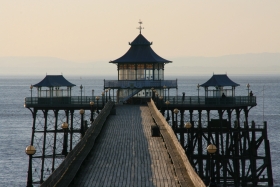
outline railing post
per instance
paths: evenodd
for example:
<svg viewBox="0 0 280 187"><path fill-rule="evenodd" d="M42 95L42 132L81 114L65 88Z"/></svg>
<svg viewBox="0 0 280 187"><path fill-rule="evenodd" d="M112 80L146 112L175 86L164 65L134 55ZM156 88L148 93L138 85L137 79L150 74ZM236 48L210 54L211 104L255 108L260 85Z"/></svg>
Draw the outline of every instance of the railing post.
<svg viewBox="0 0 280 187"><path fill-rule="evenodd" d="M33 85L30 86L31 96L31 105L32 103L32 99L33 101L32 96Z"/></svg>
<svg viewBox="0 0 280 187"><path fill-rule="evenodd" d="M68 142L68 124L67 122L63 122L62 127L64 133L63 142L63 146L62 155L64 155L66 157L68 153L67 149L68 145L67 146Z"/></svg>
<svg viewBox="0 0 280 187"><path fill-rule="evenodd" d="M166 117L167 123L170 119L169 114L168 106L170 103L171 102L167 101L165 103L167 107L167 119Z"/></svg>
<svg viewBox="0 0 280 187"><path fill-rule="evenodd" d="M99 97L98 95L96 98L97 103L96 110L97 114L99 114L98 106L98 102L100 98Z"/></svg>
<svg viewBox="0 0 280 187"><path fill-rule="evenodd" d="M107 95L108 89L105 90L106 96L106 104L108 100L107 98Z"/></svg>
<svg viewBox="0 0 280 187"><path fill-rule="evenodd" d="M93 117L93 108L94 102L92 101L90 102L91 110L91 115L90 120L92 124L94 120Z"/></svg>
<svg viewBox="0 0 280 187"><path fill-rule="evenodd" d="M105 104L104 103L104 97L105 93L103 91L102 94L102 102L103 108Z"/></svg>
<svg viewBox="0 0 280 187"><path fill-rule="evenodd" d="M184 147L185 138L184 137L184 110L180 110L180 114L181 118L180 123L180 142L182 147Z"/></svg>
<svg viewBox="0 0 280 187"><path fill-rule="evenodd" d="M81 99L80 103L82 104L82 92L83 86L81 84L80 88L81 92Z"/></svg>
<svg viewBox="0 0 280 187"><path fill-rule="evenodd" d="M81 120L80 129L81 137L83 137L85 133L84 130L84 119L83 121L84 113L85 112L82 108L80 111L81 116Z"/></svg>

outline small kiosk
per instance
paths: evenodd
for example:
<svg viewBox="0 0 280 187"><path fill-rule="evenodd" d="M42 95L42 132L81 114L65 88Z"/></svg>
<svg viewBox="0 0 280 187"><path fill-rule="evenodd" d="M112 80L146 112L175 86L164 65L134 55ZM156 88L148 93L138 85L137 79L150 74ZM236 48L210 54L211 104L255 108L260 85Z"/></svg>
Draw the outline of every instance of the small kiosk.
<svg viewBox="0 0 280 187"><path fill-rule="evenodd" d="M201 85L199 86L204 87L205 91L205 104L219 104L217 103L224 104L234 104L235 102L235 87L239 86L240 85L234 82L225 74L216 74L218 75L213 75L208 81ZM209 89L209 87L214 87L214 89ZM225 87L232 87L230 88L223 88Z"/></svg>
<svg viewBox="0 0 280 187"><path fill-rule="evenodd" d="M31 97L31 103L35 102L39 104L48 104L52 103L63 104L67 104L72 101L71 100L71 95L72 87L76 86L77 85L71 83L62 76L64 75L46 75L46 76L43 80L38 83L34 85L31 85L31 95L32 93L32 88L35 87L37 88L37 101L33 100L36 98L32 98L32 94ZM45 87L47 89L42 89Z"/></svg>

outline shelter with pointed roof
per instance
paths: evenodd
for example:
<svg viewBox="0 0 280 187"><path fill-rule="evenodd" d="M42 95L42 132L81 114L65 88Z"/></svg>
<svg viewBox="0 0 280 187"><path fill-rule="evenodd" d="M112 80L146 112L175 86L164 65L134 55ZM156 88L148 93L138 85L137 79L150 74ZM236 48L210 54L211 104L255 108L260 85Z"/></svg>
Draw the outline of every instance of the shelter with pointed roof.
<svg viewBox="0 0 280 187"><path fill-rule="evenodd" d="M70 97L71 95L71 88L77 85L71 83L62 76L64 75L46 75L46 77L38 83L33 85L31 85L31 90L33 87L37 87L38 91L38 97ZM44 90L41 88L45 87L49 89ZM63 89L63 87L66 87L66 89Z"/></svg>
<svg viewBox="0 0 280 187"><path fill-rule="evenodd" d="M206 88L205 89L205 96L208 97L212 96L215 97L220 97L224 95L225 96L230 96L234 97L235 95L235 87L239 86L240 85L234 82L225 74L214 74L209 80L199 86ZM207 89L210 87L214 87L214 89L212 90ZM224 87L231 87L231 89L224 89Z"/></svg>
<svg viewBox="0 0 280 187"><path fill-rule="evenodd" d="M129 43L130 49L121 57L117 59L109 62L118 65L118 80L164 80L164 65L167 63L171 63L171 61L165 59L156 54L151 47L152 43L150 42L140 33L134 40L133 42Z"/></svg>
<svg viewBox="0 0 280 187"><path fill-rule="evenodd" d="M138 36L130 43L129 42L130 47L128 51L121 57L116 59L109 62L117 65L118 75L118 80L104 80L104 89L108 88L113 89L118 89L117 95L123 98L122 101L126 100L133 96L144 97L152 95L151 88L155 88L159 95L163 95L163 86L167 87L167 89L173 88L177 88L177 80L171 81L164 80L164 70L165 64L172 63L172 61L163 58L153 51L152 47L151 49L152 42L150 42L142 35L141 31L142 27L141 26L142 22L140 20L140 32Z"/></svg>
<svg viewBox="0 0 280 187"><path fill-rule="evenodd" d="M72 87L77 85L71 83L62 76L64 75L46 75L46 76L43 80L38 83L32 86L37 87L63 87L61 86L68 87Z"/></svg>

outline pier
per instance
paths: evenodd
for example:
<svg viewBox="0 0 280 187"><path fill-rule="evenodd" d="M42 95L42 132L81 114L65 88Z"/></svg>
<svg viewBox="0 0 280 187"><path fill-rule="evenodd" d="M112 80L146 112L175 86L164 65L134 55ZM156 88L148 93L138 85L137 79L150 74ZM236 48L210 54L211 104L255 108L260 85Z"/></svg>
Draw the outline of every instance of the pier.
<svg viewBox="0 0 280 187"><path fill-rule="evenodd" d="M161 118L165 121L159 121L158 114L155 109L155 104L143 105L118 105L114 107L113 103L109 101L94 121L92 125L87 130L84 136L78 144L69 153L65 159L40 186L205 186L204 184L190 165L186 165L187 158L172 130L162 115ZM160 133L154 135L151 127L160 125ZM42 169L47 171L47 168Z"/></svg>
<svg viewBox="0 0 280 187"><path fill-rule="evenodd" d="M178 165L177 160L172 160L169 155L171 150L167 150L166 144L161 137L153 137L151 133L151 126L155 125L148 106L130 105L123 105L121 106L116 106L116 115L110 116L103 129L97 141L95 146L90 153L91 155L86 161L80 171L78 177L74 179L73 186L187 186L182 184L186 184L188 180L188 186L195 186L186 174L183 179L177 176L182 174L175 170L173 162Z"/></svg>
<svg viewBox="0 0 280 187"><path fill-rule="evenodd" d="M40 172L37 176L37 181L31 180L31 184L41 184L41 186L89 186L93 184L104 186L203 186L208 181L212 170L216 176L216 181L225 185L233 184L245 186L249 183L255 184L259 182L272 184L272 174L270 157L269 140L267 139L266 124L261 128L256 127L254 123L247 125L248 109L256 105L256 98L229 99L231 103L223 103L217 102L205 103L206 98L200 97L199 102L192 97L192 102L186 102L178 97L172 102L165 103L156 97L145 105L116 105L104 95L100 99L106 101L104 107L101 103L98 107L87 101L90 95L79 99L83 102L63 103L35 103L40 98L26 98L25 107L32 111L33 119L32 145L36 145L39 149L35 155L30 155L30 161L38 164L31 166L30 175ZM212 142L219 146L219 153L212 155L212 162L206 150L206 146ZM56 125L60 117L72 126L66 131L57 125L49 126L47 121L53 121ZM246 115L244 126L240 125L241 116L242 110ZM259 156L258 153L263 145L265 149L265 156ZM209 111L218 111L218 119L214 120L210 118L215 116ZM240 116L232 121L231 116L234 111ZM184 124L185 120L191 122L192 126L189 128ZM223 118L224 111L228 113L228 120ZM93 120L87 124L86 115L89 120L94 115ZM49 111L53 111L55 115L47 115ZM241 176L236 174L237 169L241 171ZM229 168L224 172L219 172L223 168ZM210 162L215 163L211 170ZM69 136L71 140L62 140ZM37 115L42 110L43 116ZM81 113L80 107L85 111ZM39 130L41 125L44 130ZM208 112L204 114L203 109ZM237 101L232 104L232 100ZM43 120L45 124L40 124ZM258 165L253 163L263 163Z"/></svg>
<svg viewBox="0 0 280 187"><path fill-rule="evenodd" d="M254 121L248 122L249 111L257 105L257 99L253 94L249 84L247 84L248 95L242 96L236 96L235 89L239 84L234 82L225 74L214 74L207 82L197 85L198 96L189 96L184 92L178 96L178 89L177 80L164 80L165 65L172 62L157 55L151 48L152 43L147 40L141 33L141 21L140 26L140 33L130 44L130 48L126 54L115 60L108 62L117 65L118 75L118 80L104 80L104 89L100 96L82 96L83 86L79 86L81 96L72 96L72 90L75 84L69 82L61 75L48 75L40 82L30 86L31 97L25 98L24 106L31 111L33 120L30 145L26 148L26 152L29 157L27 187L35 185L48 186L157 186L192 186L196 187L211 186L243 186L265 184L273 187L273 180L270 153L270 149L266 122L260 127L256 125ZM176 95L170 95L170 89L176 89ZM37 88L37 94L33 95L33 87ZM200 92L200 88L204 88L204 93Z"/></svg>

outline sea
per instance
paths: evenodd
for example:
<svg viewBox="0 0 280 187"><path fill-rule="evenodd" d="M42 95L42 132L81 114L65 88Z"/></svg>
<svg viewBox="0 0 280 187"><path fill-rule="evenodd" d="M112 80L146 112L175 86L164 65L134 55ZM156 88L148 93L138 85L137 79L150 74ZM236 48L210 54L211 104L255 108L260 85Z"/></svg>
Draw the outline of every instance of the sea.
<svg viewBox="0 0 280 187"><path fill-rule="evenodd" d="M30 85L40 82L46 75L41 76L0 76L0 165L0 186L8 187L26 186L28 163L28 157L25 153L25 148L30 144L32 123L32 116L30 111L24 107L24 101L25 97L31 97ZM236 88L236 96L247 96L248 92L247 84L250 83L250 89L257 98L257 106L251 109L249 113L249 121L255 120L256 125L262 125L263 121L267 121L268 127L268 138L270 142L273 175L274 181L274 186L280 186L280 160L278 157L280 154L280 132L279 128L280 124L280 76L278 75L228 75L231 80L241 85ZM83 95L87 96L91 96L94 89L94 95L101 95L103 89L104 79L109 80L116 80L118 77L110 76L63 76L68 80L77 86L73 88L72 96L80 96L80 85L83 85ZM178 79L178 92L175 90L170 90L170 95L181 95L184 91L186 96L197 96L198 92L202 95L204 92L203 88L197 89L197 84L204 84L212 75L208 76L183 76L177 77L173 76L165 77L165 80L171 80ZM36 89L33 89L33 94L36 94Z"/></svg>

